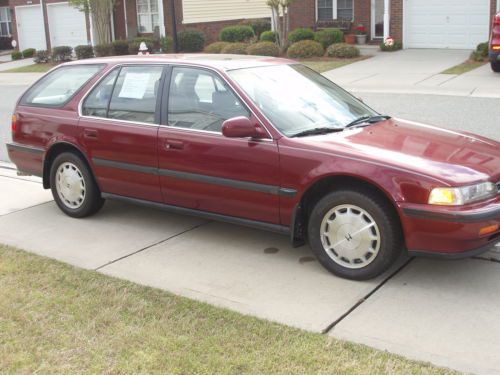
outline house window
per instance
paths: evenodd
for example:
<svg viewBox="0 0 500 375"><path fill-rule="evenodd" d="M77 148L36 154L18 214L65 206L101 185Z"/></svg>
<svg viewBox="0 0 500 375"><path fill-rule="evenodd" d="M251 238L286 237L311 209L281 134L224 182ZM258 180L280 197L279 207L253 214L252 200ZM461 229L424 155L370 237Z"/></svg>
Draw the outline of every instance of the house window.
<svg viewBox="0 0 500 375"><path fill-rule="evenodd" d="M334 19L344 19L353 20L353 0L317 0L318 21L326 21Z"/></svg>
<svg viewBox="0 0 500 375"><path fill-rule="evenodd" d="M332 20L333 18L333 0L318 0L318 6L317 4L318 12L318 20L321 21Z"/></svg>
<svg viewBox="0 0 500 375"><path fill-rule="evenodd" d="M138 33L152 33L155 28L159 26L159 19L158 4L157 0L137 0L138 27Z"/></svg>
<svg viewBox="0 0 500 375"><path fill-rule="evenodd" d="M11 36L12 32L11 16L10 9L9 7L0 7L0 36L4 37L9 36Z"/></svg>
<svg viewBox="0 0 500 375"><path fill-rule="evenodd" d="M345 19L352 20L353 18L353 0L337 0L337 19Z"/></svg>

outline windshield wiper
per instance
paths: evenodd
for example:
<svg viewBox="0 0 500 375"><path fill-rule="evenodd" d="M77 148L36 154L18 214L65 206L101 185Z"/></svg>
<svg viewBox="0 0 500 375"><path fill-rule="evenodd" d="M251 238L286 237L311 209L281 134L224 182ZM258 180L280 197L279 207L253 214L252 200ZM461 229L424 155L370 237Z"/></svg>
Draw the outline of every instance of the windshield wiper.
<svg viewBox="0 0 500 375"><path fill-rule="evenodd" d="M353 127L364 123L371 124L385 120L389 119L392 117L385 115L381 115L371 116L365 115L367 116L361 116L345 126L344 129L351 128Z"/></svg>
<svg viewBox="0 0 500 375"><path fill-rule="evenodd" d="M334 132L339 132L343 130L342 128L321 127L317 127L317 128L310 129L303 131L302 131L291 136L292 137L300 137L313 135L317 135L326 134Z"/></svg>

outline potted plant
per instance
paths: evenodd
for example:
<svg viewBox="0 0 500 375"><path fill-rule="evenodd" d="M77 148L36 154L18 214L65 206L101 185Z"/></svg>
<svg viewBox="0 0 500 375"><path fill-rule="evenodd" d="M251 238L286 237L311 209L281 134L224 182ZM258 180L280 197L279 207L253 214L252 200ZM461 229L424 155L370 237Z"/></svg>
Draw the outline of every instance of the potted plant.
<svg viewBox="0 0 500 375"><path fill-rule="evenodd" d="M344 37L345 43L350 44L355 44L356 42L356 35L354 34L348 33L350 34L345 34Z"/></svg>
<svg viewBox="0 0 500 375"><path fill-rule="evenodd" d="M367 39L366 28L361 24L360 24L356 27L355 32L357 44L363 45L366 44Z"/></svg>

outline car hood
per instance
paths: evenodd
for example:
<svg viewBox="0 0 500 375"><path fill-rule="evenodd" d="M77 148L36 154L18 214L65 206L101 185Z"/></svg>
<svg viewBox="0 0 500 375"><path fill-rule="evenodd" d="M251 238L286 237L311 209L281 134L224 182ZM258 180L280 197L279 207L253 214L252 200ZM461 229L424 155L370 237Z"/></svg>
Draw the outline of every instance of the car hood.
<svg viewBox="0 0 500 375"><path fill-rule="evenodd" d="M392 119L361 128L356 128L341 132L309 137L298 138L310 148L323 152L338 153L354 155L366 160L372 160L428 176L456 186L471 184L481 181L488 180L496 182L500 180L500 142L475 135L436 127L399 119Z"/></svg>

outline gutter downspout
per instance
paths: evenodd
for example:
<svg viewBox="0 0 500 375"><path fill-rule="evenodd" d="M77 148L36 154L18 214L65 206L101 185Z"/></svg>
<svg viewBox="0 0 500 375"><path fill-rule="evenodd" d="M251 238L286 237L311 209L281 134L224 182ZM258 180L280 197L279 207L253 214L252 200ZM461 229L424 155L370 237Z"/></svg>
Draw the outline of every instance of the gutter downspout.
<svg viewBox="0 0 500 375"><path fill-rule="evenodd" d="M127 13L126 0L123 0L123 9L124 13L125 31L125 39L129 40L128 39L128 20Z"/></svg>

